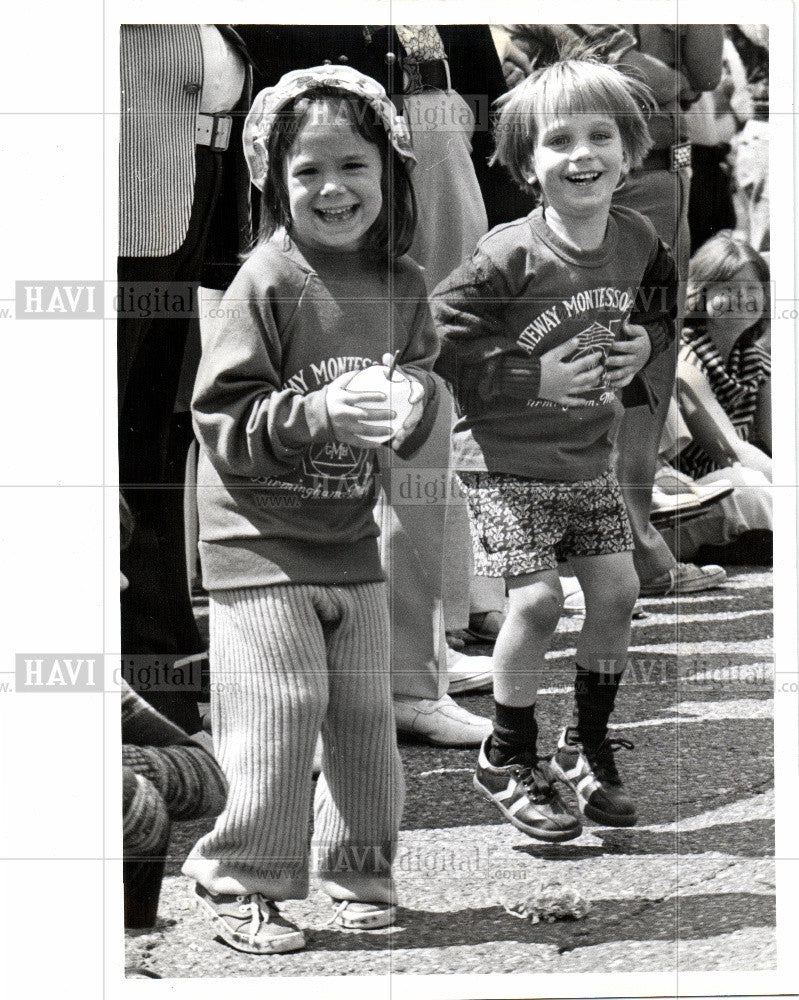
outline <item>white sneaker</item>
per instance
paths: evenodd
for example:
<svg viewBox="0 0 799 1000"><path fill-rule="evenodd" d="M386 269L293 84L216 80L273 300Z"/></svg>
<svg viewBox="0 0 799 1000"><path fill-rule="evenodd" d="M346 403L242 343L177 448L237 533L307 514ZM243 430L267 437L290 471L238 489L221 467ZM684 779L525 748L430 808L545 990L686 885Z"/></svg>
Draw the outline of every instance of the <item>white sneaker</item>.
<svg viewBox="0 0 799 1000"><path fill-rule="evenodd" d="M448 694L437 700L419 699L403 696L394 696L394 708L398 732L437 746L448 747L479 747L487 736L492 732L493 726L490 719L475 715L455 703Z"/></svg>
<svg viewBox="0 0 799 1000"><path fill-rule="evenodd" d="M488 656L469 655L447 648L447 666L449 681L448 694L455 694L467 692L474 692L491 689L493 682L492 658Z"/></svg>

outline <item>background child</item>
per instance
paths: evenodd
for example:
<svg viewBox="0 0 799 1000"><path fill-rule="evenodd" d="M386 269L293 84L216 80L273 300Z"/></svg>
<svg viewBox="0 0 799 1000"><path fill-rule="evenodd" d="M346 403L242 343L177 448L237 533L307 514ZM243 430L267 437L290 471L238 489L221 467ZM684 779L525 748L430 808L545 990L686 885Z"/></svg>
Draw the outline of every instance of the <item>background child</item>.
<svg viewBox="0 0 799 1000"><path fill-rule="evenodd" d="M307 827L314 745L321 729L324 773L316 786L313 854L324 888L337 903L336 922L349 928L386 926L394 914L391 871L404 795L389 683L387 607L373 515L375 446L386 438L391 411L384 392L351 393L346 387L357 371L396 354L411 387L412 410L391 445L403 456L422 444L435 413L435 388L429 373L437 344L420 269L403 255L413 236L415 209L408 173L413 157L395 110L380 85L349 67L323 66L289 73L257 97L245 126L245 147L253 182L263 191L260 240L223 300L229 319L205 341L193 405L202 454L198 476L203 576L211 597L212 724L216 750L231 791L214 830L200 840L182 870L197 880L196 894L227 943L248 952L292 951L304 945L303 933L281 915L274 901L305 897L308 887Z"/></svg>
<svg viewBox="0 0 799 1000"><path fill-rule="evenodd" d="M682 329L678 369L678 390L681 412L693 439L676 458L679 469L695 478L700 487L727 480L736 487L731 495L666 537L670 545L690 559L700 551L728 561L770 560L773 519L771 492L772 469L771 444L770 272L767 262L745 241L729 231L721 231L700 247L690 262L686 324Z"/></svg>
<svg viewBox="0 0 799 1000"><path fill-rule="evenodd" d="M631 209L610 209L613 192L625 172L645 155L651 143L642 109L649 105L647 88L610 67L587 59L560 61L523 81L502 100L495 157L527 191L540 187L544 204L524 219L494 229L478 245L475 256L436 288L432 302L443 345L436 369L453 384L461 415L454 432L455 465L464 484L472 528L477 573L504 575L509 588L509 614L496 642L494 657L495 723L478 759L474 785L518 828L539 840L564 841L580 834L580 824L565 808L551 782L556 776L576 790L582 813L610 825L633 825L637 815L617 773L612 750L624 741L607 740L607 727L628 650L631 612L638 592L629 524L610 460L614 430L622 411L617 389L628 406L650 400L638 371L672 339L676 283L673 261L649 222ZM586 597L586 615L576 652L575 725L564 730L551 765L537 757L535 704L546 652L560 615L563 597L556 563L568 556Z"/></svg>

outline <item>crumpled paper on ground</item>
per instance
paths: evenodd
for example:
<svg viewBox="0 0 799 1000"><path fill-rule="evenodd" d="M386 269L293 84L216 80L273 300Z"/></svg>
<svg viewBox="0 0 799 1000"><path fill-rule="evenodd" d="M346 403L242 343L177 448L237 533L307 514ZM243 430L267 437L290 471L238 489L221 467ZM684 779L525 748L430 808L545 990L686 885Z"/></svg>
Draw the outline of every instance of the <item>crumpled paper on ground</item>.
<svg viewBox="0 0 799 1000"><path fill-rule="evenodd" d="M584 917L592 910L592 904L575 889L557 882L553 882L539 887L523 900L502 901L503 908L511 915L528 920L532 923L547 922L570 919L576 920Z"/></svg>

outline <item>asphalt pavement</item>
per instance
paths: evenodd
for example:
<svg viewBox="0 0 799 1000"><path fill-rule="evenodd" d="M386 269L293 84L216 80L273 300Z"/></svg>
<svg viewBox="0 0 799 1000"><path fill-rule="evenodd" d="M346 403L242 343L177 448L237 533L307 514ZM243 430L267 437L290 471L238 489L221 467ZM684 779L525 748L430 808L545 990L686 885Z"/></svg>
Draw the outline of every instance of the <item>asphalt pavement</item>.
<svg viewBox="0 0 799 1000"><path fill-rule="evenodd" d="M636 744L632 751L619 750L618 765L638 806L639 822L635 828L613 829L586 824L580 838L562 845L544 845L517 831L471 789L475 752L402 744L408 792L396 869L401 905L392 931L348 932L329 926L330 901L315 888L307 900L284 904L288 915L306 930L307 950L289 955L250 956L221 944L193 903L190 882L179 873L182 859L211 821L176 824L155 929L126 933L127 975L158 978L488 973L654 972L764 970L776 968L773 761L774 679L771 570L733 567L725 588L680 598L645 599L646 619L634 622L629 663L614 715L616 732ZM542 751L552 747L570 712L573 649L581 618L563 618L550 659L550 676L539 700ZM534 923L507 912L554 882L578 892L592 907L582 919ZM474 713L491 715L489 694L457 698ZM469 652L491 652L476 645Z"/></svg>

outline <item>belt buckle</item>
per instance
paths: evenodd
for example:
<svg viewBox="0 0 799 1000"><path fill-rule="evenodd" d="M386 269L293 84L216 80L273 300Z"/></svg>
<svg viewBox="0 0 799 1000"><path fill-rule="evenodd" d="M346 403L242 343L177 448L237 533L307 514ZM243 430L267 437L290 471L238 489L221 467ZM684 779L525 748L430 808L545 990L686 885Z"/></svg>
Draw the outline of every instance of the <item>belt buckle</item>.
<svg viewBox="0 0 799 1000"><path fill-rule="evenodd" d="M690 141L687 141L675 144L670 147L670 163L669 168L670 172L677 172L683 168L689 168L692 164L691 145Z"/></svg>
<svg viewBox="0 0 799 1000"><path fill-rule="evenodd" d="M428 82L429 76L428 67L443 65L444 86L448 94L452 91L449 63L447 57L441 59L417 61L407 59L403 59L403 93L407 96L416 95L427 89L440 89L438 78L432 84Z"/></svg>
<svg viewBox="0 0 799 1000"><path fill-rule="evenodd" d="M229 144L232 127L232 116L225 114L213 115L213 123L209 146L212 151L226 151Z"/></svg>

